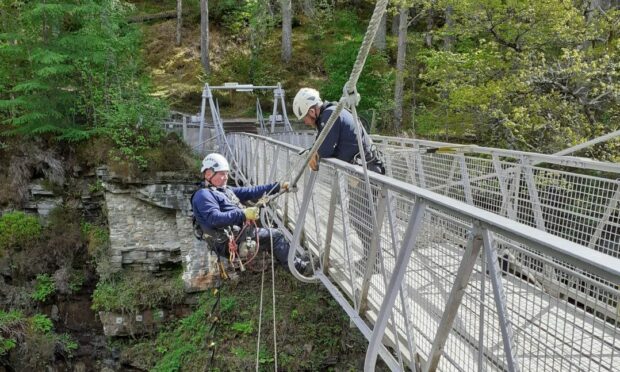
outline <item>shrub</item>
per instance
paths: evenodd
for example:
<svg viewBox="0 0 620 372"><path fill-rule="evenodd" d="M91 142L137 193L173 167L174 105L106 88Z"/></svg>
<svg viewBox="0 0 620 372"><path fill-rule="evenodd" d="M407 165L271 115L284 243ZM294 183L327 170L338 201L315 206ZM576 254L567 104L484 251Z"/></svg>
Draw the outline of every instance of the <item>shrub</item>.
<svg viewBox="0 0 620 372"><path fill-rule="evenodd" d="M53 327L52 321L44 314L35 314L31 319L31 327L33 331L44 334L48 334L52 331Z"/></svg>
<svg viewBox="0 0 620 372"><path fill-rule="evenodd" d="M150 273L136 272L124 273L108 281L100 281L93 293L92 302L92 309L96 311L108 311L131 312L154 308L166 305L172 305L181 303L185 295L183 283L179 272L175 272L173 278L167 277L153 277Z"/></svg>
<svg viewBox="0 0 620 372"><path fill-rule="evenodd" d="M15 348L19 339L23 338L25 327L25 319L22 313L18 311L13 311L7 312L0 310L0 356Z"/></svg>
<svg viewBox="0 0 620 372"><path fill-rule="evenodd" d="M39 274L36 278L36 283L34 291L31 296L34 299L41 302L45 302L56 290L55 284L52 278L47 274Z"/></svg>
<svg viewBox="0 0 620 372"><path fill-rule="evenodd" d="M0 217L0 256L2 256L4 251L20 249L26 248L36 242L40 237L42 228L36 217L27 215L22 212L17 211L6 213Z"/></svg>

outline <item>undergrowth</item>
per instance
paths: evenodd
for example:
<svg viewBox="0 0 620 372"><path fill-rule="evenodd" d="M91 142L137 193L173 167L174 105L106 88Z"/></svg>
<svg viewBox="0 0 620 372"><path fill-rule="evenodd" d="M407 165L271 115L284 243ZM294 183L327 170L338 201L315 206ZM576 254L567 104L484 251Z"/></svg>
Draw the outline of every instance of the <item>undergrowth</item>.
<svg viewBox="0 0 620 372"><path fill-rule="evenodd" d="M126 352L134 360L140 360L141 368L157 371L181 371L207 370L214 371L256 369L256 348L258 336L260 281L260 274L246 272L241 277L241 282L236 286L227 281L217 292L204 293L192 314L180 320L151 339L142 340L129 347ZM350 327L348 319L327 291L319 285L303 284L293 280L287 271L276 269L276 319L278 368L282 370L358 370L366 349L366 341L356 329ZM263 310L258 361L260 370L273 370L275 366L273 330L270 286L267 281ZM382 366L378 364L378 370L382 370Z"/></svg>
<svg viewBox="0 0 620 372"><path fill-rule="evenodd" d="M92 309L96 311L105 311L126 313L133 312L165 306L170 306L182 303L184 299L185 295L183 284L179 271L177 270L164 276L156 277L149 273L141 272L122 272L106 281L99 281L93 294L92 299Z"/></svg>

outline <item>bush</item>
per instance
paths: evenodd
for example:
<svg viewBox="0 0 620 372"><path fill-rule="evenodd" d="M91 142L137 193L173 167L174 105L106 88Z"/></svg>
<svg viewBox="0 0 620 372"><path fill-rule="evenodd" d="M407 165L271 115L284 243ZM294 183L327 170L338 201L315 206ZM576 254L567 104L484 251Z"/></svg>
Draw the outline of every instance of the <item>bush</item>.
<svg viewBox="0 0 620 372"><path fill-rule="evenodd" d="M358 27L349 28L350 23L358 24L355 14L348 12L337 12L336 25L342 27L337 27L335 39L324 58L325 71L328 76L327 83L320 90L323 99L332 100L338 100L342 95L343 86L348 80L364 36L363 30ZM357 110L377 109L381 111L391 109L390 104L386 105L386 97L392 97L393 81L393 74L385 55L378 53L370 53L367 58L363 71L357 83L357 89L362 98Z"/></svg>
<svg viewBox="0 0 620 372"><path fill-rule="evenodd" d="M34 299L41 302L45 302L52 295L53 295L56 290L55 284L52 278L47 274L39 274L36 278L36 283L34 291L31 296Z"/></svg>
<svg viewBox="0 0 620 372"><path fill-rule="evenodd" d="M35 314L31 319L31 327L33 331L38 332L44 334L48 334L52 331L53 327L52 321L44 314Z"/></svg>
<svg viewBox="0 0 620 372"><path fill-rule="evenodd" d="M16 347L18 339L22 338L24 334L25 324L25 319L22 313L18 311L5 312L0 309L0 355L4 354Z"/></svg>
<svg viewBox="0 0 620 372"><path fill-rule="evenodd" d="M29 216L22 212L17 211L6 213L0 217L0 257L6 251L26 248L35 243L40 237L42 228L36 217Z"/></svg>
<svg viewBox="0 0 620 372"><path fill-rule="evenodd" d="M172 305L181 303L185 297L184 286L179 272L175 272L172 278L168 277L153 277L152 274L139 272L131 272L127 273L123 273L116 278L108 281L100 281L93 293L92 304L92 309L96 311L136 312L145 309L149 309L168 305Z"/></svg>

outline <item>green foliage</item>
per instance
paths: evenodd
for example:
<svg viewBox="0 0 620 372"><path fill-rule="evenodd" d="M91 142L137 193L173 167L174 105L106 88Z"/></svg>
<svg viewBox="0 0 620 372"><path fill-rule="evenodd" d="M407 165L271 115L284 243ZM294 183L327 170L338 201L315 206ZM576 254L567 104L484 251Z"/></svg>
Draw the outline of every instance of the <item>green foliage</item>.
<svg viewBox="0 0 620 372"><path fill-rule="evenodd" d="M6 250L24 249L35 243L40 238L42 227L36 217L27 215L22 212L17 211L15 212L9 212L0 216L0 258Z"/></svg>
<svg viewBox="0 0 620 372"><path fill-rule="evenodd" d="M78 344L69 334L65 333L64 333L60 335L59 334L57 341L64 354L67 358L72 358L73 356L73 352L78 349L79 345Z"/></svg>
<svg viewBox="0 0 620 372"><path fill-rule="evenodd" d="M31 319L31 326L34 331L40 333L47 334L51 332L53 328L52 322L46 315L42 314L35 314Z"/></svg>
<svg viewBox="0 0 620 372"><path fill-rule="evenodd" d="M20 311L14 310L7 312L0 310L0 355L4 355L10 350L17 346L17 338L21 333L22 335L26 320Z"/></svg>
<svg viewBox="0 0 620 372"><path fill-rule="evenodd" d="M69 280L68 286L71 293L75 293L79 291L82 287L86 278L85 277L84 273L80 271L72 271Z"/></svg>
<svg viewBox="0 0 620 372"><path fill-rule="evenodd" d="M55 293L56 289L55 284L52 278L47 274L39 274L36 278L35 288L31 296L35 300L40 302L44 302L48 299Z"/></svg>
<svg viewBox="0 0 620 372"><path fill-rule="evenodd" d="M231 325L231 329L234 331L244 334L252 334L254 331L253 321L245 321L243 322L236 322Z"/></svg>
<svg viewBox="0 0 620 372"><path fill-rule="evenodd" d="M348 80L359 50L364 34L360 26L361 22L353 12L339 11L334 14L335 40L325 45L327 52L324 56L324 64L326 73L328 77L327 83L319 89L323 98L329 100L338 100L342 95L342 88ZM371 53L367 59L363 71L357 84L357 89L362 98L357 110L377 109L383 112L391 109L390 100L386 97L391 97L394 77L386 56L379 53Z"/></svg>
<svg viewBox="0 0 620 372"><path fill-rule="evenodd" d="M59 140L74 142L82 141L96 135L105 135L112 139L116 147L115 156L145 166L141 151L157 144L160 136L159 123L166 110L160 101L152 97L147 83L142 77L141 64L135 53L139 48L139 39L135 28L127 24L126 15L131 8L123 1L65 0L52 3L32 2L11 2L4 0L2 6L11 22L4 22L0 34L0 114L5 120L0 130L6 134L20 134L30 136L49 135Z"/></svg>
<svg viewBox="0 0 620 372"><path fill-rule="evenodd" d="M238 286L225 284L216 291L202 294L194 311L188 316L178 321L168 329L161 331L154 340L142 340L125 351L134 360L139 360L142 369L158 371L199 370L248 370L256 367L256 324L259 311L260 277L246 272ZM284 270L276 270L276 289L278 345L287 345L279 349L278 364L282 370L321 370L325 368L325 362L329 360L334 370L356 370L358 361L364 356L367 344L363 336L349 327L348 319L328 293L316 285L307 285L290 280L290 274ZM273 370L274 365L272 337L262 336L258 358L262 369ZM271 335L274 330L270 328L272 316L272 308L267 304L263 310L263 335ZM306 350L311 346L312 352Z"/></svg>
<svg viewBox="0 0 620 372"><path fill-rule="evenodd" d="M78 343L67 334L55 334L53 331L53 323L45 314L36 314L28 318L18 311L13 311L7 312L0 310L0 357L13 349L17 350L17 355L27 355L27 358L18 358L14 367L19 370L43 370L45 366L53 362L55 353L59 353L66 358L71 358L75 350L79 347Z"/></svg>
<svg viewBox="0 0 620 372"><path fill-rule="evenodd" d="M0 356L4 354L14 348L17 344L15 340L13 339L8 338L8 339L1 336L0 337Z"/></svg>
<svg viewBox="0 0 620 372"><path fill-rule="evenodd" d="M179 321L177 326L173 330L160 333L156 342L156 348L161 357L152 371L176 371L180 370L182 366L201 365L200 363L193 364L193 359L199 358L203 358L202 368L204 368L204 362L208 356L205 351L207 344L208 333L211 326L211 320L208 315L215 299L212 295L205 294L201 297L199 307L191 314L187 317Z"/></svg>
<svg viewBox="0 0 620 372"><path fill-rule="evenodd" d="M15 348L17 344L17 338L22 336L25 328L26 320L21 312L14 310L7 312L0 310L0 356Z"/></svg>
<svg viewBox="0 0 620 372"><path fill-rule="evenodd" d="M617 66L620 62L620 44L616 36L620 25L609 21L620 11L610 8L606 14L586 9L588 2L546 1L444 1L452 6L455 26L449 30L445 27L439 30L438 36L454 36L456 42L453 49L427 49L416 51L418 60L423 64L420 87L421 105L416 119L419 131L425 134L440 132L454 134L465 133L476 137L482 144L547 153L551 153L618 128L620 79ZM586 150L589 156L612 161L618 157L618 144L609 143Z"/></svg>
<svg viewBox="0 0 620 372"><path fill-rule="evenodd" d="M172 273L171 277L164 276L154 278L148 273L135 272L123 273L118 276L107 281L100 281L93 293L92 302L92 310L100 311L135 312L145 309L149 309L167 305L173 305L182 303L185 294L182 280L179 271Z"/></svg>

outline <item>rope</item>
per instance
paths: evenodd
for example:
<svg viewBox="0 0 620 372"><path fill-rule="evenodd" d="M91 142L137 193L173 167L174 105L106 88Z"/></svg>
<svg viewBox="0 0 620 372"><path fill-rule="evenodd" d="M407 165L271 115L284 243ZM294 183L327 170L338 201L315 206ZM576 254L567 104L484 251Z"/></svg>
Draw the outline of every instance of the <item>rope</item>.
<svg viewBox="0 0 620 372"><path fill-rule="evenodd" d="M261 335L262 321L263 299L264 277L265 255L263 252L263 268L261 276L261 288L260 293L259 314L259 318L258 331L256 351L256 371L259 372L259 361L260 343Z"/></svg>
<svg viewBox="0 0 620 372"><path fill-rule="evenodd" d="M274 359L274 370L277 371L278 369L277 344L276 319L276 315L275 286L275 272L274 263L273 242L273 238L271 230L269 230L270 239L271 247L271 255L272 259L271 262L272 284L272 307L273 325ZM271 220L268 224L268 226L271 226Z"/></svg>
<svg viewBox="0 0 620 372"><path fill-rule="evenodd" d="M275 295L275 270L274 263L273 242L273 236L271 230L269 230L271 253L270 251L271 257L272 291L272 303L273 329L274 351L274 370L278 371L277 344L277 339L276 316L275 312L276 308ZM263 268L261 276L261 285L259 311L259 320L257 341L256 354L256 371L259 372L259 360L260 344L262 324L263 300L265 265L265 252L263 255ZM267 225L267 226L271 226L271 220Z"/></svg>
<svg viewBox="0 0 620 372"><path fill-rule="evenodd" d="M373 42L380 23L387 6L389 0L379 0L376 4L375 8L359 51L348 81L343 88L343 95L328 120L325 126L314 143L306 158L302 167L291 183L291 187L295 187L304 173L305 169L314 153L316 153L318 149L322 144L325 138L332 128L335 122L346 104L351 108L355 106L359 101L359 95L356 89L356 85ZM356 120L358 115L355 115Z"/></svg>

